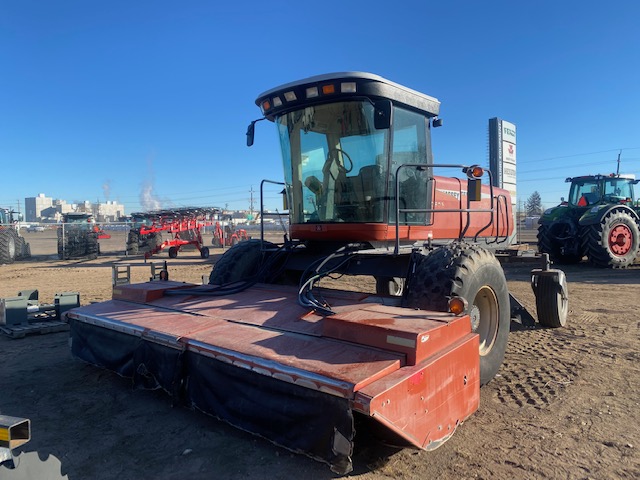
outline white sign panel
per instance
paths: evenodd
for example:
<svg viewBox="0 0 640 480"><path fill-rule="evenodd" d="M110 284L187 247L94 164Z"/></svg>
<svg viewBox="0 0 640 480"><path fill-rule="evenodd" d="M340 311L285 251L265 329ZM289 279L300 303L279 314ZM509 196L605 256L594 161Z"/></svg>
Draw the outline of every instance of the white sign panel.
<svg viewBox="0 0 640 480"><path fill-rule="evenodd" d="M503 184L516 184L516 168L515 164L505 163L504 162L502 170L502 178Z"/></svg>
<svg viewBox="0 0 640 480"><path fill-rule="evenodd" d="M515 144L516 142L516 126L509 122L502 120L502 140L510 143Z"/></svg>
<svg viewBox="0 0 640 480"><path fill-rule="evenodd" d="M516 159L516 145L508 142L502 141L502 153L503 159L502 157L503 162L506 162L514 165L515 169Z"/></svg>

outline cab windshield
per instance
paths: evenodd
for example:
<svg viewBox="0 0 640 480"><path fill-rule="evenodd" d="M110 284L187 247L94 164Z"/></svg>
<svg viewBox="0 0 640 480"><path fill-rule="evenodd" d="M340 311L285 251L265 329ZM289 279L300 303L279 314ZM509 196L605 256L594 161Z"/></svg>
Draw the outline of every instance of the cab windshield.
<svg viewBox="0 0 640 480"><path fill-rule="evenodd" d="M393 133L388 129L376 129L374 125L374 106L368 100L341 102L312 106L276 118L283 157L286 187L292 223L345 222L354 223L395 221L395 206L387 200L395 198L395 172L400 176L400 198L402 209L425 209L427 204L427 182L416 168L405 168L398 171L400 164L427 163L428 123L423 115L394 107ZM402 224L425 224L428 216L424 213L407 213L402 216ZM393 147L389 155L391 136Z"/></svg>
<svg viewBox="0 0 640 480"><path fill-rule="evenodd" d="M633 180L627 178L608 177L604 178L576 179L572 183L569 200L570 203L577 206L584 206L593 205L601 202L614 203L627 200L633 201Z"/></svg>

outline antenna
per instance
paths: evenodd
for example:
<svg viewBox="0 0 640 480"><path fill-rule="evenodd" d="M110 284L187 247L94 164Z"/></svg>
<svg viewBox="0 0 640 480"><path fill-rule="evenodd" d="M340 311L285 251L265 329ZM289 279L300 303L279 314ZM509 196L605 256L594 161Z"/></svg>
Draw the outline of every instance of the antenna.
<svg viewBox="0 0 640 480"><path fill-rule="evenodd" d="M621 149L618 155L617 160L617 168L616 175L619 175L620 165L620 161L622 149Z"/></svg>

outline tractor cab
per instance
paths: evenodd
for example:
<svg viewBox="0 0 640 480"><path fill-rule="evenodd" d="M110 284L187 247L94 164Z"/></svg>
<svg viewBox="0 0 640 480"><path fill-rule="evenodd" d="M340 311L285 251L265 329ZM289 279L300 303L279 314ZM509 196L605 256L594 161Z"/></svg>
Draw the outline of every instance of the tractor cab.
<svg viewBox="0 0 640 480"><path fill-rule="evenodd" d="M259 96L257 102L266 117L277 124L284 165L286 194L289 208L292 232L330 231L335 236L353 236L363 241L362 234L374 237L381 232L372 226L363 228L363 224L387 225L395 223L396 174L400 176L398 197L402 207L408 209L425 209L429 176L432 160L430 132L431 120L438 115L440 103L435 98L410 90L371 74L347 73L315 77L273 89ZM427 225L429 217L425 211L401 215L400 225ZM339 224L332 229L329 224Z"/></svg>
<svg viewBox="0 0 640 480"><path fill-rule="evenodd" d="M451 223L442 214L434 215L436 205L441 210L466 208L463 198L470 189L458 182L436 181L433 175L433 159L431 143L431 127L440 125L439 115L440 101L372 74L362 73L340 73L313 77L278 87L261 94L256 101L266 118L277 125L284 166L286 198L290 216L290 229L292 238L371 242L395 240L397 234L401 239L422 240L441 236L433 233L434 216L439 216L443 224L449 223L459 225L448 237L456 238L464 228L464 221L460 222L460 213ZM434 190L446 193L442 204L434 205ZM253 143L254 121L247 132L249 146Z"/></svg>
<svg viewBox="0 0 640 480"><path fill-rule="evenodd" d="M79 229L93 231L95 224L95 219L93 215L89 213L77 212L72 212L63 214L63 223L67 224Z"/></svg>
<svg viewBox="0 0 640 480"><path fill-rule="evenodd" d="M152 227L156 221L158 216L156 214L145 212L139 213L133 213L131 216L133 226L136 228Z"/></svg>
<svg viewBox="0 0 640 480"><path fill-rule="evenodd" d="M566 182L571 182L569 197L569 204L573 206L584 207L605 203L605 204L616 203L633 205L635 200L633 185L639 182L633 175L627 175L611 174L609 175L579 176L581 177L566 178Z"/></svg>

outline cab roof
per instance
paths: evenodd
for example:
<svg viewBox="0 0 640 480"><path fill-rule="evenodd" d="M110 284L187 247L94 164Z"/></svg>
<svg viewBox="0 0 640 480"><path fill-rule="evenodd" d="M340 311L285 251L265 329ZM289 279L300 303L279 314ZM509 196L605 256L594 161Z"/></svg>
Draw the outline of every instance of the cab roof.
<svg viewBox="0 0 640 480"><path fill-rule="evenodd" d="M266 91L259 95L255 102L261 109L266 118L272 120L276 116L311 105L357 99L359 97L366 97L373 100L388 99L395 104L399 104L430 117L439 115L440 103L438 99L411 89L374 74L363 72L336 72L310 77L282 85Z"/></svg>

